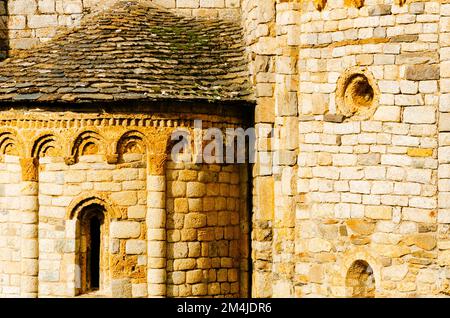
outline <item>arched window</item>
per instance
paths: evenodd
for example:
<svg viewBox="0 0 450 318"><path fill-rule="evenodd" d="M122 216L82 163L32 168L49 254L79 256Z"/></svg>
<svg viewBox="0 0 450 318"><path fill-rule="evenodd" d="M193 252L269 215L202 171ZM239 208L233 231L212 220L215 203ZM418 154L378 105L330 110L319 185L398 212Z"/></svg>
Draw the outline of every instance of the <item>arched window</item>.
<svg viewBox="0 0 450 318"><path fill-rule="evenodd" d="M346 286L348 290L348 296L356 298L375 298L375 280L372 267L364 260L356 260L350 267L347 273L346 280Z"/></svg>
<svg viewBox="0 0 450 318"><path fill-rule="evenodd" d="M103 238L105 234L104 223L104 209L102 206L93 204L85 208L79 215L80 233L80 243L79 258L78 262L80 266L81 276L81 284L79 292L82 294L97 291L102 289L103 274L102 270L105 266L103 262L105 239Z"/></svg>

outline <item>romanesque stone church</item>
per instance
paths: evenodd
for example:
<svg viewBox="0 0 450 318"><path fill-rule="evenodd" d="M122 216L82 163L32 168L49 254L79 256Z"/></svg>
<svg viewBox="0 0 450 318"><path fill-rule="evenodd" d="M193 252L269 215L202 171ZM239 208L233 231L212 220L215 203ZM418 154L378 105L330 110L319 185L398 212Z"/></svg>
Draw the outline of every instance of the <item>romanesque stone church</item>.
<svg viewBox="0 0 450 318"><path fill-rule="evenodd" d="M0 0L0 297L444 297L450 294L450 2L439 0ZM256 140L243 152L255 151L255 161L229 162L176 161L173 156L175 131L198 132L196 122L201 121L200 137L209 130L256 129Z"/></svg>

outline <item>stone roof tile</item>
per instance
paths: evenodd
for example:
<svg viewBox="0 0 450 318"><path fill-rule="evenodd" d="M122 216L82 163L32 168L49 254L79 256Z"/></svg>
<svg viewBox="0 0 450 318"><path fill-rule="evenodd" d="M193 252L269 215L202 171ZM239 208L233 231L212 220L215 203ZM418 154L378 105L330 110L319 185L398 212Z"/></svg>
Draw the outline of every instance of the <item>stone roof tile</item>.
<svg viewBox="0 0 450 318"><path fill-rule="evenodd" d="M247 64L241 26L232 22L215 19L203 19L179 16L151 5L130 1L120 1L109 9L92 17L86 15L79 26L61 33L52 40L26 52L20 53L0 63L0 101L58 101L77 102L101 100L180 100L235 101L251 99L251 90L248 78Z"/></svg>

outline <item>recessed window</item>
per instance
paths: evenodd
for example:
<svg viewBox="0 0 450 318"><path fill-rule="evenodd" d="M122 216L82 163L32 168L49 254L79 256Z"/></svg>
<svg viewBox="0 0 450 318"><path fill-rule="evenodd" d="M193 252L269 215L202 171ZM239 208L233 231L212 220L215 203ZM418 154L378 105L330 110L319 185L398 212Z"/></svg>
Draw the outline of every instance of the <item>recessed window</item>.
<svg viewBox="0 0 450 318"><path fill-rule="evenodd" d="M366 261L362 260L356 260L350 267L347 273L346 282L346 286L348 290L348 296L356 298L375 298L375 281L372 268Z"/></svg>
<svg viewBox="0 0 450 318"><path fill-rule="evenodd" d="M102 267L106 267L102 263L102 257L104 253L103 249L104 243L104 213L102 207L94 205L87 208L81 213L79 218L80 226L80 241L79 262L81 273L81 284L79 292L81 294L85 294L101 290L102 288Z"/></svg>
<svg viewBox="0 0 450 318"><path fill-rule="evenodd" d="M100 242L101 238L100 231L100 227L101 225L100 220L97 216L93 216L90 220L90 236L90 246L88 258L89 262L89 276L90 286L89 286L91 290L98 290L100 286L100 281L99 283L100 275Z"/></svg>

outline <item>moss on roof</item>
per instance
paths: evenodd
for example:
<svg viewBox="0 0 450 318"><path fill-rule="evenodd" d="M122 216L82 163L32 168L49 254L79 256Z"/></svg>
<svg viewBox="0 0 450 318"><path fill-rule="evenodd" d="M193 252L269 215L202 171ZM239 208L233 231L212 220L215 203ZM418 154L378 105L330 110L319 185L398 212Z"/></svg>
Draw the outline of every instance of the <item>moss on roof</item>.
<svg viewBox="0 0 450 318"><path fill-rule="evenodd" d="M35 48L12 57L0 63L0 101L22 101L63 102L139 100L182 100L231 101L248 100L251 94L241 27L232 22L215 19L203 19L178 16L172 12L135 1L120 1L109 9L92 17L88 16L82 19L80 26L64 31L53 39Z"/></svg>

